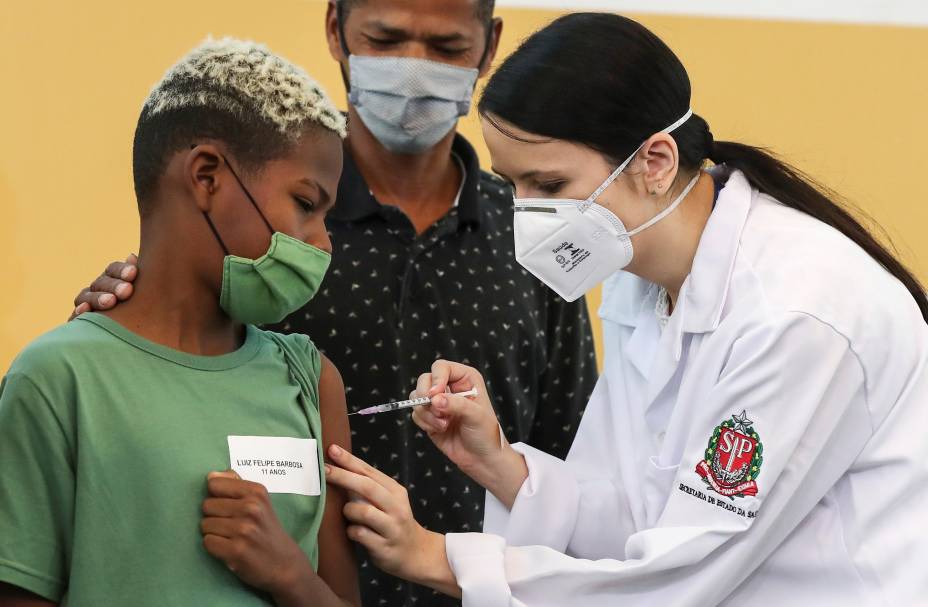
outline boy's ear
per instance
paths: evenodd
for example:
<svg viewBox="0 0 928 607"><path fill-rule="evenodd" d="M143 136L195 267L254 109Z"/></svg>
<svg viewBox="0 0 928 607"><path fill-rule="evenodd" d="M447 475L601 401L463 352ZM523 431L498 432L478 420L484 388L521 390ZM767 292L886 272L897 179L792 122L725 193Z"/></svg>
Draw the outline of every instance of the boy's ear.
<svg viewBox="0 0 928 607"><path fill-rule="evenodd" d="M220 187L219 172L224 162L222 153L213 143L195 144L189 151L184 164L184 174L186 182L192 190L193 197L199 209L204 212L210 212L216 194Z"/></svg>

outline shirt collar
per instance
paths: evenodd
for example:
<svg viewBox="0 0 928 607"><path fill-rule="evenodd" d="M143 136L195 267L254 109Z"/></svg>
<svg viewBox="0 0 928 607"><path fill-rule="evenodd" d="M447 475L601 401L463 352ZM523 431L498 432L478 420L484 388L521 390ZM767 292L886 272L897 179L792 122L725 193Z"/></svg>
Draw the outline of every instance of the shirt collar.
<svg viewBox="0 0 928 607"><path fill-rule="evenodd" d="M336 203L327 216L332 219L349 222L362 220L379 213L382 206L371 193L350 152L346 145L344 155L343 170L339 185ZM452 151L461 161L464 171L464 179L461 185L456 206L459 218L461 224L479 224L478 187L480 180L480 171L479 160L474 149L462 135L456 133L452 145Z"/></svg>
<svg viewBox="0 0 928 607"><path fill-rule="evenodd" d="M452 157L459 166L463 178L461 184L460 184L453 203L453 207L456 208L460 205L460 200L467 178L468 173L464 163L458 155L452 151Z"/></svg>

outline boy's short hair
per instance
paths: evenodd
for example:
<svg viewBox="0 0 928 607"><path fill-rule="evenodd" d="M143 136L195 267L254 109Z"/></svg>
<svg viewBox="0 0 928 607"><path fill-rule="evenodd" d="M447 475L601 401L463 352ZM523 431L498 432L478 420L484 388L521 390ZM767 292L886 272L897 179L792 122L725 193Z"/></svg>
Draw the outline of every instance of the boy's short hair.
<svg viewBox="0 0 928 607"><path fill-rule="evenodd" d="M268 161L285 154L308 128L317 126L345 137L346 121L319 85L300 68L271 52L263 45L248 41L225 38L220 40L208 39L190 52L171 68L153 89L144 104L136 128L133 147L133 166L134 184L140 212L145 215L170 155L191 146L203 138L216 139L226 143L243 171L255 170Z"/></svg>

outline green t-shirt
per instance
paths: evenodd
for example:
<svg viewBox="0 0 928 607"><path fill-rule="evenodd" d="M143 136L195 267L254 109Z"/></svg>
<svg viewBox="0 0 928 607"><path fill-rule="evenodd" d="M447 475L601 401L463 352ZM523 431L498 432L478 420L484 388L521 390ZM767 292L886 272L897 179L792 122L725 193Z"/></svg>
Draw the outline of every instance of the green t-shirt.
<svg viewBox="0 0 928 607"><path fill-rule="evenodd" d="M268 598L247 587L203 548L199 527L208 471L229 469L228 435L315 438L320 448L319 463L322 470L318 385L321 355L305 335L282 336L248 326L245 343L231 354L209 357L186 354L143 339L107 317L91 312L38 338L17 357L0 387L0 580L73 607L117 605L148 606L245 606L271 604ZM318 566L317 536L324 508L324 480L320 479L323 495L271 494L271 500L282 525Z"/></svg>

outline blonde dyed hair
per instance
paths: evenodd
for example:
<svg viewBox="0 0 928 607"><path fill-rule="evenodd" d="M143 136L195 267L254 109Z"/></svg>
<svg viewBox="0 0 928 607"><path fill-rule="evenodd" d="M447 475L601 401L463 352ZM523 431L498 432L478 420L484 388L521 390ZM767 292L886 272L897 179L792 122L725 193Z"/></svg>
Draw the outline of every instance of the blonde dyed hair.
<svg viewBox="0 0 928 607"><path fill-rule="evenodd" d="M223 38L218 40L208 39L192 50L171 67L150 93L144 103L136 128L133 149L133 174L140 211L145 214L170 156L205 138L223 141L244 171L259 170L264 163L285 155L308 129L321 129L344 138L346 134L346 119L318 84L302 69L270 51L266 46L251 41Z"/></svg>
<svg viewBox="0 0 928 607"><path fill-rule="evenodd" d="M170 69L153 89L145 103L145 108L151 116L178 108L197 107L211 108L245 117L255 115L275 125L280 132L295 139L312 122L337 133L341 137L346 137L346 121L320 86L301 68L273 53L264 44L226 37L218 40L208 39L192 50Z"/></svg>

